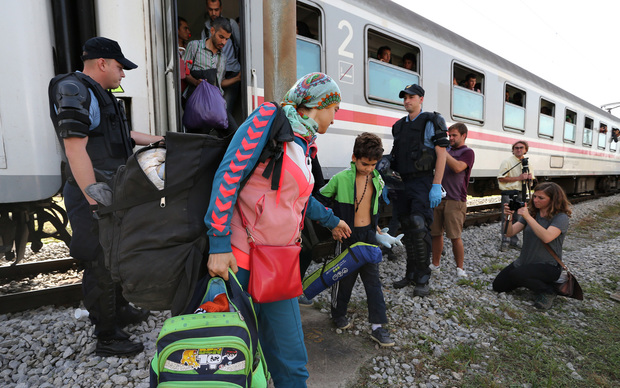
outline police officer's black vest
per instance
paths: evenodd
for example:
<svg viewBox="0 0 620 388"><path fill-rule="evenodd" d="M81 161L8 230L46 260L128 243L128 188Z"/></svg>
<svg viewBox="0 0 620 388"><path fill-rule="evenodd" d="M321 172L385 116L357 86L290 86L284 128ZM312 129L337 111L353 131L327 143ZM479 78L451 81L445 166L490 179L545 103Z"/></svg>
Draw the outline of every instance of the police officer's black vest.
<svg viewBox="0 0 620 388"><path fill-rule="evenodd" d="M88 76L81 73L77 72L56 76L50 84L56 85L68 78L75 78L93 92L98 101L100 110L100 125L89 131L86 149L94 167L97 181L105 181L115 172L118 167L125 164L128 158L132 153L135 144L131 138L130 131L124 111L110 91L104 90L98 83ZM85 109L89 108L91 101L91 94L87 93ZM72 175L67 165L67 171L68 180L72 182ZM56 129L62 146L63 140ZM53 93L50 93L50 101L53 97ZM53 104L54 100L49 102Z"/></svg>
<svg viewBox="0 0 620 388"><path fill-rule="evenodd" d="M407 121L405 116L395 123L392 129L392 133L394 140L394 145L392 153L392 169L398 172L403 179L432 175L435 166L436 156L434 148L429 148L424 145L425 128L428 121L433 119L435 114L430 112L422 112L413 122Z"/></svg>

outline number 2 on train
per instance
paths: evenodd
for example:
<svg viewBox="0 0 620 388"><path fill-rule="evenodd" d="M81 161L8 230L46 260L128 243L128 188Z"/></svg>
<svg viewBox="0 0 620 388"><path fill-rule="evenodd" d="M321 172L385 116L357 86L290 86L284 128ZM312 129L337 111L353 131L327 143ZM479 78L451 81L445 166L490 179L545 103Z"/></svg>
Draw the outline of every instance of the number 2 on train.
<svg viewBox="0 0 620 388"><path fill-rule="evenodd" d="M338 27L340 29L346 28L348 30L348 34L340 46L339 45L338 54L341 56L353 59L355 55L351 52L346 50L348 45L353 38L353 29L351 23L344 19L339 22Z"/></svg>

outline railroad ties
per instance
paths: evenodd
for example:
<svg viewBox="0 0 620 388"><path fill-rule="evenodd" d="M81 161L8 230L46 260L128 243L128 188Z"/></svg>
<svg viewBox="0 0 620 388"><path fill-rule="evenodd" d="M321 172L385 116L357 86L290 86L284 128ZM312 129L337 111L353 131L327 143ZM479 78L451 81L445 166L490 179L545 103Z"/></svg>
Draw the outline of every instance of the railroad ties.
<svg viewBox="0 0 620 388"><path fill-rule="evenodd" d="M82 299L81 282L63 285L34 290L29 290L20 292L8 293L0 295L0 314L19 312L48 305L77 305ZM0 266L0 278L3 282L34 277L40 274L48 274L56 272L66 272L71 269L77 268L77 261L72 258L68 258L27 263L5 266Z"/></svg>

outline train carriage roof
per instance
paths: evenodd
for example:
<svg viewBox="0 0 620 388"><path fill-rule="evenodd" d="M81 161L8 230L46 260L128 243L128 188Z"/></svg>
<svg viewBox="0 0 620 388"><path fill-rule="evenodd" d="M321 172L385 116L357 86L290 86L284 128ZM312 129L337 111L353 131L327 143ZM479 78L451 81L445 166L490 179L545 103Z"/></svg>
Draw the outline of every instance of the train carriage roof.
<svg viewBox="0 0 620 388"><path fill-rule="evenodd" d="M458 48L472 56L511 73L520 78L536 85L550 92L596 112L613 120L619 120L617 117L553 84L538 76L461 36L443 27L400 5L388 0L356 0L355 4L360 7L374 12L379 15L383 15L387 19L401 25L405 25L423 35L431 36L446 43L447 45Z"/></svg>

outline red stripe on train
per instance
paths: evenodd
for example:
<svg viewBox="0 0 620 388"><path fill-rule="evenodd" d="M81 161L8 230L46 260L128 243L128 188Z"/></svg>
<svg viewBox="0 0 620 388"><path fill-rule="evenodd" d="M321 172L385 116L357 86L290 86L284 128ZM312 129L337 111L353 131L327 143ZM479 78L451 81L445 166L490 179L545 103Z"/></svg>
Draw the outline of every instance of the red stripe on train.
<svg viewBox="0 0 620 388"><path fill-rule="evenodd" d="M387 127L391 127L399 118L390 117L350 110L342 109L341 107L335 117L336 120L346 121L351 122L364 124L384 126ZM258 96L257 99L259 105L263 103L265 97L261 96Z"/></svg>
<svg viewBox="0 0 620 388"><path fill-rule="evenodd" d="M336 115L335 119L349 122L382 126L386 127L390 127L399 119L392 117L360 112L351 110L340 109ZM583 149L575 148L559 145L544 143L528 140L530 147L538 149L544 149L569 153L603 157L614 158L614 155L598 151L594 151L590 149ZM490 134L469 129L467 138L505 144L512 144L519 138L500 135ZM260 104L264 101L264 97L258 95L258 103Z"/></svg>

